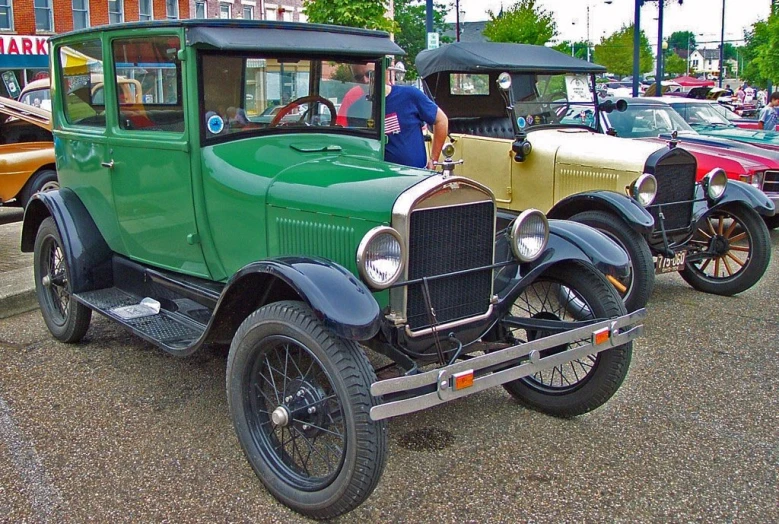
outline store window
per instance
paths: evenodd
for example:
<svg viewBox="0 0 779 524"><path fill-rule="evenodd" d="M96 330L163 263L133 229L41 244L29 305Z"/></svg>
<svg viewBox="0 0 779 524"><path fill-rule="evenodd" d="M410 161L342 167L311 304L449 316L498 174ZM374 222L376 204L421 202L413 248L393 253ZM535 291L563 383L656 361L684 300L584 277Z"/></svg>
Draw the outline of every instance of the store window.
<svg viewBox="0 0 779 524"><path fill-rule="evenodd" d="M64 89L64 108L65 118L68 123L96 127L105 127L105 107L103 102L95 98L96 93L102 92L104 85L102 48L100 40L92 40L85 42L71 45L60 48L59 58L61 66L61 84Z"/></svg>
<svg viewBox="0 0 779 524"><path fill-rule="evenodd" d="M254 7L252 6L243 6L243 18L247 20L251 20L254 19Z"/></svg>
<svg viewBox="0 0 779 524"><path fill-rule="evenodd" d="M220 3L219 6L219 18L224 19L230 19L231 17L231 4L225 3Z"/></svg>
<svg viewBox="0 0 779 524"><path fill-rule="evenodd" d="M53 23L52 0L34 0L34 9L35 13L36 31L53 32Z"/></svg>
<svg viewBox="0 0 779 524"><path fill-rule="evenodd" d="M108 4L109 8L109 23L113 24L118 23L122 23L124 20L124 11L123 0L109 0Z"/></svg>
<svg viewBox="0 0 779 524"><path fill-rule="evenodd" d="M146 21L153 20L153 4L152 0L139 0L139 21Z"/></svg>
<svg viewBox="0 0 779 524"><path fill-rule="evenodd" d="M13 23L12 0L0 0L0 30L13 30Z"/></svg>
<svg viewBox="0 0 779 524"><path fill-rule="evenodd" d="M178 56L180 45L178 37L170 36L116 40L112 43L114 56L120 128L128 130L163 131L180 132L184 130L184 116L181 94L181 66Z"/></svg>
<svg viewBox="0 0 779 524"><path fill-rule="evenodd" d="M206 18L206 6L205 2L201 1L197 1L195 5L195 18Z"/></svg>
<svg viewBox="0 0 779 524"><path fill-rule="evenodd" d="M166 19L178 19L179 17L178 0L166 0Z"/></svg>
<svg viewBox="0 0 779 524"><path fill-rule="evenodd" d="M89 4L88 0L72 0L73 23L73 27L75 30L87 28L90 26L89 19Z"/></svg>

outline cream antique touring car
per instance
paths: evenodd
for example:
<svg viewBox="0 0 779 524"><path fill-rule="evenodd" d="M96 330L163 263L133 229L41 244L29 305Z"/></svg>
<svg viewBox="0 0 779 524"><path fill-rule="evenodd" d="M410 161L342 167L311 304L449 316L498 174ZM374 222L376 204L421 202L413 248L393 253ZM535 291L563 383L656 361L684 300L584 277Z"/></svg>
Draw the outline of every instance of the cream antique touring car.
<svg viewBox="0 0 779 524"><path fill-rule="evenodd" d="M605 72L605 68L573 58L546 47L516 44L459 42L419 53L416 64L428 92L447 114L456 156L465 160L458 173L486 184L494 191L499 207L515 212L530 208L545 210L549 217L572 219L598 228L622 244L632 260L632 274L621 281L611 278L630 310L644 305L652 291L655 273L678 271L697 290L730 296L750 288L762 277L770 259L768 231L758 214L774 215L774 205L762 192L744 183L728 180L723 170L714 169L696 184L696 159L671 141L667 147L598 134L601 112L625 111L626 102L598 101L595 93L595 74Z"/></svg>

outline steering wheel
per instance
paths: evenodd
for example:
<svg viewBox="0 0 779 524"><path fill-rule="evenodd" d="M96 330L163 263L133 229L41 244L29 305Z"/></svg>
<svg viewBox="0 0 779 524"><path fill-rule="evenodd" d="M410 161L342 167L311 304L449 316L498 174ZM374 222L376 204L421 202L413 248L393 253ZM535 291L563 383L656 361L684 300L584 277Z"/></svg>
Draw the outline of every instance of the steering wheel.
<svg viewBox="0 0 779 524"><path fill-rule="evenodd" d="M330 113L330 125L334 127L336 119L336 112L334 104L324 97L317 95L308 95L294 100L280 109L271 122L270 121L269 127L273 127L278 126L283 118L296 108L304 104L309 104L320 103L326 106ZM314 114L309 106L309 108L303 115L299 121L303 120L308 113Z"/></svg>

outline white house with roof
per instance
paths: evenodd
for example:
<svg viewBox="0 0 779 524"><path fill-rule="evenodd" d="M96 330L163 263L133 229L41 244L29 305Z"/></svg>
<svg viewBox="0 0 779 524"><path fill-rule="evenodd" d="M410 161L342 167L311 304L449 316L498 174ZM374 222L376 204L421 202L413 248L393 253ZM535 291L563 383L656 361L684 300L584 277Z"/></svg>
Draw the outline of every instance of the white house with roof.
<svg viewBox="0 0 779 524"><path fill-rule="evenodd" d="M719 76L719 49L696 49L690 53L690 70L695 72L696 75L700 74L704 74L707 76Z"/></svg>

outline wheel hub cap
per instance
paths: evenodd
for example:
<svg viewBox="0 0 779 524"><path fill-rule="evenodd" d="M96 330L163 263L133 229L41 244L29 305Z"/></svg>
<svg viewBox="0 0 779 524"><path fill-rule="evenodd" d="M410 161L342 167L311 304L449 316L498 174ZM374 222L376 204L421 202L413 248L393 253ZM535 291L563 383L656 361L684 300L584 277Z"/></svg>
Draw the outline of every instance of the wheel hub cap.
<svg viewBox="0 0 779 524"><path fill-rule="evenodd" d="M286 426L289 424L290 418L289 412L285 406L279 406L272 412L271 417L273 423L277 426Z"/></svg>
<svg viewBox="0 0 779 524"><path fill-rule="evenodd" d="M723 256L728 252L730 248L730 244L728 240L722 236L718 235L712 239L711 249L719 256Z"/></svg>

